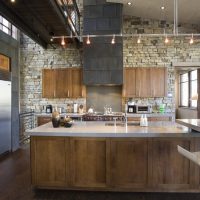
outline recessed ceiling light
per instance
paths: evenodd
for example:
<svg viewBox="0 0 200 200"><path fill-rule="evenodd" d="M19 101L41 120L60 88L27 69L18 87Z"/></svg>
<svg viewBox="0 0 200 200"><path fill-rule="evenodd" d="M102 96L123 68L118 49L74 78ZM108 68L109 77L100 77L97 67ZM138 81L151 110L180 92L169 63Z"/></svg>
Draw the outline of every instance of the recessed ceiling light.
<svg viewBox="0 0 200 200"><path fill-rule="evenodd" d="M130 2L126 3L130 6L133 4Z"/></svg>

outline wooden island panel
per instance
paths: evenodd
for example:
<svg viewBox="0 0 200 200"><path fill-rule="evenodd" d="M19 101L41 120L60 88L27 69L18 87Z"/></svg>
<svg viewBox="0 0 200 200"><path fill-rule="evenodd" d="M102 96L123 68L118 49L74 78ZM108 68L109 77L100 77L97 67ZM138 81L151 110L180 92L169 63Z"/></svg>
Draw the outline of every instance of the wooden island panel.
<svg viewBox="0 0 200 200"><path fill-rule="evenodd" d="M70 140L71 160L71 176L72 184L73 186L82 187L106 187L107 182L106 175L107 162L106 143L106 139L93 139L89 138L89 139L74 138Z"/></svg>
<svg viewBox="0 0 200 200"><path fill-rule="evenodd" d="M67 138L61 137L35 137L31 139L31 158L32 164L31 162L32 176L32 182L33 184L41 187L45 186L46 187L60 187L67 186L68 184L68 180L67 176L68 172L68 154L66 154L67 148L68 150L67 145L69 141Z"/></svg>
<svg viewBox="0 0 200 200"><path fill-rule="evenodd" d="M147 184L148 167L148 149L147 140L143 139L115 139L111 140L111 174L111 184L113 187L122 188L145 188Z"/></svg>
<svg viewBox="0 0 200 200"><path fill-rule="evenodd" d="M95 190L120 191L169 192L183 192L200 191L200 172L197 166L178 153L177 149L177 145L191 151L199 151L200 147L200 139L196 138L119 138L103 138L69 137L31 136L31 165L32 185L41 188L53 188L57 189L62 188L68 189Z"/></svg>
<svg viewBox="0 0 200 200"><path fill-rule="evenodd" d="M153 187L163 189L174 189L172 190L181 189L189 189L190 187L190 161L178 153L177 149L177 145L179 145L185 148L190 149L190 144L191 146L190 140L186 139L162 139L158 138L160 139L153 139L151 144L152 146L151 150L152 168L152 183Z"/></svg>

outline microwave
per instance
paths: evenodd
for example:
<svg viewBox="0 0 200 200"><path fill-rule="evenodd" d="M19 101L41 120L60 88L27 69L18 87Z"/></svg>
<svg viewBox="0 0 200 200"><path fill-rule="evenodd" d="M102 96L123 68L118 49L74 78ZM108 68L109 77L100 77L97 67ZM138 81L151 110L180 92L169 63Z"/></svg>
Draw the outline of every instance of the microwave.
<svg viewBox="0 0 200 200"><path fill-rule="evenodd" d="M152 106L150 105L128 105L128 107L127 112L130 113L136 113L140 114L145 113L152 113Z"/></svg>

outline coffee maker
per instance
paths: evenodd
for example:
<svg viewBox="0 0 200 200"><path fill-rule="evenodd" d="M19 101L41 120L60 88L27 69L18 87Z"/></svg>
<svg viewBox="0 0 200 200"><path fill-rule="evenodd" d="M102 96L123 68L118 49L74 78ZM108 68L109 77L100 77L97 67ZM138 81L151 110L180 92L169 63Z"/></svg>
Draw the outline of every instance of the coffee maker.
<svg viewBox="0 0 200 200"><path fill-rule="evenodd" d="M52 113L52 105L47 105L46 108L46 113Z"/></svg>

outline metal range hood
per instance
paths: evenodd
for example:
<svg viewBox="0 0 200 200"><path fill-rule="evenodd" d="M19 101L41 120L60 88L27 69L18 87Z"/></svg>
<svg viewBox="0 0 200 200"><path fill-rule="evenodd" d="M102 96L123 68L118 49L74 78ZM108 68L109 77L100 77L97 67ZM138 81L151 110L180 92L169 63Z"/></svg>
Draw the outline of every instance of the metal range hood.
<svg viewBox="0 0 200 200"><path fill-rule="evenodd" d="M104 37L104 35L108 35L119 34L122 32L122 4L111 3L107 3L106 0L100 0L96 1L84 0L83 31L83 35L98 35L98 37L94 37L90 38L91 44L88 46L84 40L83 47L83 81L85 85L123 85L123 41L122 37L115 37L115 44L111 44L112 37Z"/></svg>

